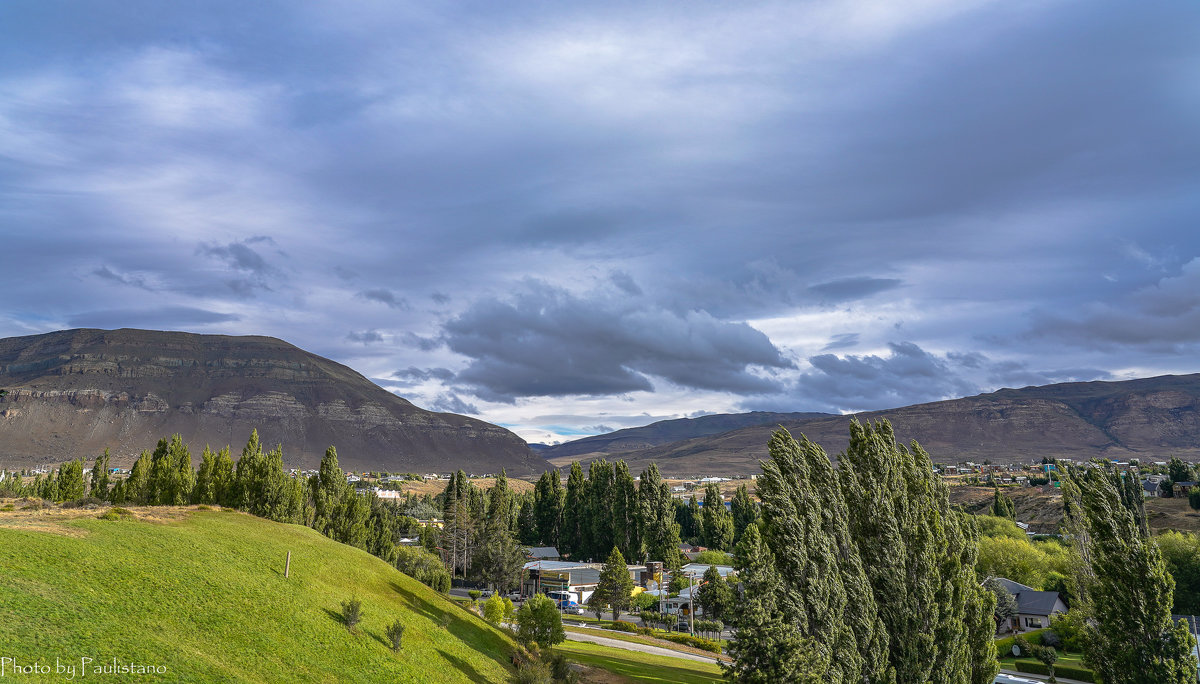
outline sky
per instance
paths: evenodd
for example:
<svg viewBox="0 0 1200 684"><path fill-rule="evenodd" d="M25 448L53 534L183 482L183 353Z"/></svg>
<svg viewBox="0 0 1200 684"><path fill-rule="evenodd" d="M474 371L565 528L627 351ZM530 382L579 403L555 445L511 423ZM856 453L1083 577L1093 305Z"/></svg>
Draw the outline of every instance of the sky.
<svg viewBox="0 0 1200 684"><path fill-rule="evenodd" d="M127 327L274 336L347 365L423 408L469 414L508 427L530 441L555 442L669 418L754 410L852 412L966 396L998 388L1200 371L1200 6L1190 1L979 0L720 2L213 2L6 0L0 17L0 337L79 327Z"/></svg>

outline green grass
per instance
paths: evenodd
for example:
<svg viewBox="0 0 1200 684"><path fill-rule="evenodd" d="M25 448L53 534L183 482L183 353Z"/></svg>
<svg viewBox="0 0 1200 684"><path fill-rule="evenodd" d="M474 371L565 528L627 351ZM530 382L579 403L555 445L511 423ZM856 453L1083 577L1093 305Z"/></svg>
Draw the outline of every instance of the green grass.
<svg viewBox="0 0 1200 684"><path fill-rule="evenodd" d="M162 676L104 677L105 681L250 682L456 682L509 681L513 675L507 661L512 639L366 552L333 542L308 528L271 522L235 512L194 512L182 521L156 523L132 519L102 520L93 515L60 523L63 534L8 527L0 516L0 655L27 664L79 663L81 658L167 667ZM354 635L340 621L340 603L354 596L363 602L363 618ZM401 653L394 654L386 643L385 628L398 618L406 627ZM290 579L283 578L284 557L292 551ZM18 681L63 681L63 676L47 675ZM444 616L450 616L447 630L439 627Z"/></svg>
<svg viewBox="0 0 1200 684"><path fill-rule="evenodd" d="M693 684L710 684L723 681L720 667L716 664L618 649L585 642L566 641L554 647L556 651L566 653L569 659L582 664L601 668L639 682Z"/></svg>
<svg viewBox="0 0 1200 684"><path fill-rule="evenodd" d="M593 635L616 640L647 645L699 655L703 654L716 658L717 654L694 648L687 647L681 644L657 638L615 630L601 630L564 625L566 631Z"/></svg>

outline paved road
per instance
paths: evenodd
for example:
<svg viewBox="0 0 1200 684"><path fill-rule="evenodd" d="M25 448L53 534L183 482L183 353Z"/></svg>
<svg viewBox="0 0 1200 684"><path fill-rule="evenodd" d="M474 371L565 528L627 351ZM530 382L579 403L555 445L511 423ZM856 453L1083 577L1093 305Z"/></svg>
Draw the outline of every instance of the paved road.
<svg viewBox="0 0 1200 684"><path fill-rule="evenodd" d="M566 631L566 639L592 643L627 650L635 651L644 653L704 662L717 663L718 659L656 646L614 639L595 634L572 631Z"/></svg>

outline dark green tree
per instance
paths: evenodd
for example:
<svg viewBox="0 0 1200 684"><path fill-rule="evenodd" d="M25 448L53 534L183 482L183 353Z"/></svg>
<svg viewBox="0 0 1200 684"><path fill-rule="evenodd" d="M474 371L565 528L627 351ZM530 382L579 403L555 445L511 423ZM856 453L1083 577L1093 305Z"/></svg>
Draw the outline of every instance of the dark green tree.
<svg viewBox="0 0 1200 684"><path fill-rule="evenodd" d="M1078 610L1085 616L1085 659L1107 684L1181 684L1195 681L1197 664L1192 652L1196 642L1183 621L1175 623L1170 616L1174 583L1160 551L1147 532L1143 510L1132 508L1122 501L1120 475L1110 467L1100 464L1086 470L1071 466L1063 471L1064 522L1077 546L1080 558L1077 580L1079 596L1071 612Z"/></svg>
<svg viewBox="0 0 1200 684"><path fill-rule="evenodd" d="M229 446L226 446L220 450L216 456L212 474L214 503L224 506L234 506L235 481L234 465Z"/></svg>
<svg viewBox="0 0 1200 684"><path fill-rule="evenodd" d="M679 549L680 541L679 525L676 520L674 499L671 495L669 486L662 479L656 465L652 463L641 475L638 487L639 510L638 524L641 529L643 556L646 560L662 561L668 570L676 570L681 566Z"/></svg>
<svg viewBox="0 0 1200 684"><path fill-rule="evenodd" d="M779 601L786 590L776 569L771 551L763 542L756 524L750 524L743 532L742 539L735 551L735 563L744 591L744 595L734 602L730 617L737 629L728 644L728 653L732 658L732 664L721 664L727 678L734 682L753 684L775 684L781 682L812 684L828 681L829 660L828 651L822 651L810 640L805 639L795 623L787 618Z"/></svg>
<svg viewBox="0 0 1200 684"><path fill-rule="evenodd" d="M619 549L614 546L607 558L600 572L598 582L593 595L594 599L608 606L612 612L614 621L618 619L619 613L632 605L632 592L634 585L624 558Z"/></svg>
<svg viewBox="0 0 1200 684"><path fill-rule="evenodd" d="M588 517L586 483L582 469L578 461L571 464L565 495L560 538L560 552L569 556L573 560L580 560L586 557L586 531Z"/></svg>
<svg viewBox="0 0 1200 684"><path fill-rule="evenodd" d="M740 483L731 501L730 511L732 516L733 526L733 544L736 545L740 540L742 534L748 525L758 520L757 506L748 493L748 489L745 483Z"/></svg>
<svg viewBox="0 0 1200 684"><path fill-rule="evenodd" d="M557 470L549 470L544 472L537 482L534 492L534 516L536 520L538 540L542 545L559 547L566 494L561 484Z"/></svg>
<svg viewBox="0 0 1200 684"><path fill-rule="evenodd" d="M109 495L110 479L109 473L110 467L110 457L109 450L106 448L102 455L97 457L94 462L92 471L90 489L90 496L103 500L107 500Z"/></svg>
<svg viewBox="0 0 1200 684"><path fill-rule="evenodd" d="M704 573L702 582L697 591L696 602L703 610L705 617L712 620L728 620L734 599L733 590L730 585L719 573L716 566L710 566Z"/></svg>
<svg viewBox="0 0 1200 684"><path fill-rule="evenodd" d="M997 486L994 490L993 504L991 511L994 516L1010 519L1015 519L1015 506L1012 500L1004 494L1002 494Z"/></svg>
<svg viewBox="0 0 1200 684"><path fill-rule="evenodd" d="M1170 479L1174 482L1194 481L1194 474L1191 466L1180 459L1176 457L1172 457L1168 464L1168 472Z"/></svg>
<svg viewBox="0 0 1200 684"><path fill-rule="evenodd" d="M206 444L201 456L201 462L196 475L196 479L192 497L193 503L204 504L216 504L214 473L216 462L216 456Z"/></svg>
<svg viewBox="0 0 1200 684"><path fill-rule="evenodd" d="M598 558L617 543L614 529L617 523L612 513L614 491L614 464L604 459L600 459L589 464L587 487L587 526L590 533L586 539L587 557Z"/></svg>
<svg viewBox="0 0 1200 684"><path fill-rule="evenodd" d="M734 528L732 518L729 511L725 507L723 498L718 487L715 483L711 483L706 486L705 492L703 514L704 543L707 547L723 551L729 551L732 547Z"/></svg>
<svg viewBox="0 0 1200 684"><path fill-rule="evenodd" d="M83 475L84 463L82 458L63 463L60 467L59 472L56 491L52 493L50 497L43 497L58 501L73 501L83 498L85 494L85 484Z"/></svg>
<svg viewBox="0 0 1200 684"><path fill-rule="evenodd" d="M888 637L875 602L874 594L849 529L850 512L841 493L837 473L822 448L804 437L799 443L784 429L774 432L768 446L770 459L762 463L762 473L757 481L764 527L764 540L773 555L783 589L777 601L781 618L796 627L801 637L811 639L827 667L826 681L841 684L890 681L888 670Z"/></svg>
<svg viewBox="0 0 1200 684"><path fill-rule="evenodd" d="M849 530L870 583L877 611L890 640L886 654L899 682L950 682L957 674L971 671L970 630L976 627L967 621L968 603L979 584L974 568L978 551L977 532L972 518L950 506L948 487L934 472L932 461L915 441L907 448L897 444L891 425L886 421L864 425L851 420L849 448L839 457L841 490L847 507ZM988 636L994 635L994 627L988 627Z"/></svg>

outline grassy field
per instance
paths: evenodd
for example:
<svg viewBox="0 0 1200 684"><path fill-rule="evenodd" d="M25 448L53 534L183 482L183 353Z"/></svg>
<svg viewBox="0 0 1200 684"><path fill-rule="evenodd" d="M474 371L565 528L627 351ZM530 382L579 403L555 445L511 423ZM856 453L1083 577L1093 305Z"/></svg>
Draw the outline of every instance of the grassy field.
<svg viewBox="0 0 1200 684"><path fill-rule="evenodd" d="M456 682L509 681L513 675L507 661L512 639L366 552L333 542L308 528L271 522L234 512L137 509L118 520L99 520L95 511L18 511L0 513L0 652L22 665L41 664L50 674L14 677L9 669L5 681L64 681L65 675L55 673L56 664L80 667L82 658L94 658L89 668L113 662L165 668L165 674L106 677L104 681L225 682L233 681L400 682ZM363 621L352 634L340 620L340 603L355 596L363 602ZM384 637L385 627L397 618L406 625L402 652L393 654ZM292 551L290 579L283 578L284 557Z"/></svg>
<svg viewBox="0 0 1200 684"><path fill-rule="evenodd" d="M556 651L566 653L569 659L582 664L604 669L636 682L695 684L710 684L723 681L720 668L716 664L609 648L591 643L568 641L555 647Z"/></svg>

